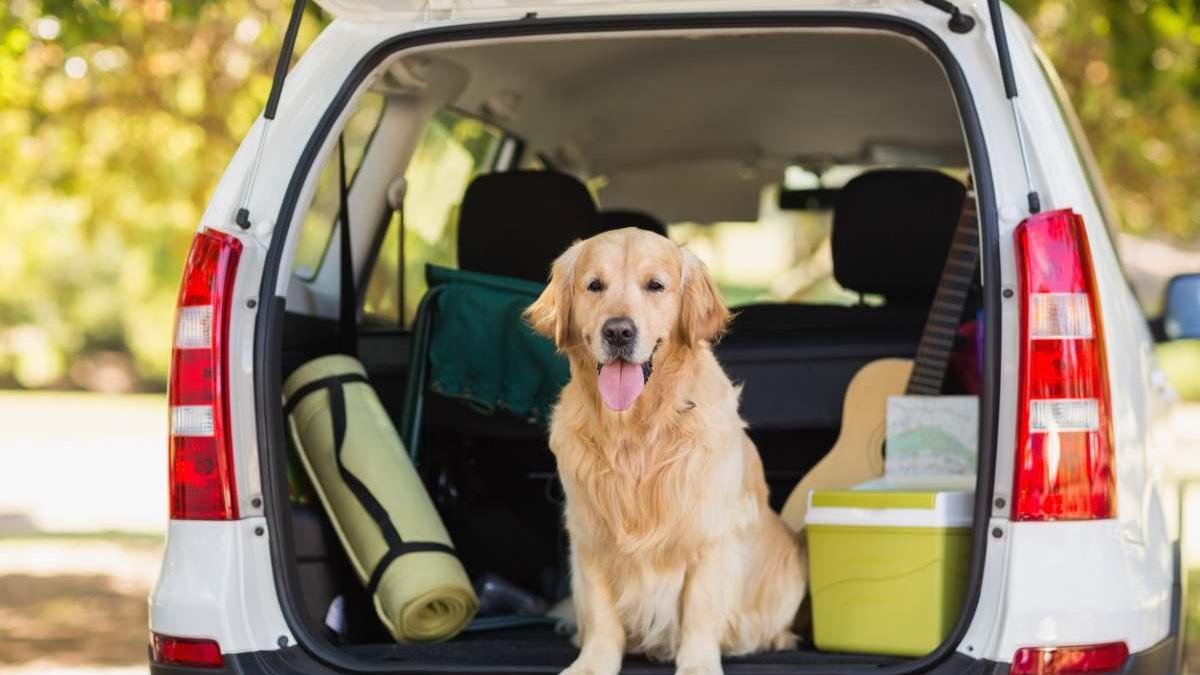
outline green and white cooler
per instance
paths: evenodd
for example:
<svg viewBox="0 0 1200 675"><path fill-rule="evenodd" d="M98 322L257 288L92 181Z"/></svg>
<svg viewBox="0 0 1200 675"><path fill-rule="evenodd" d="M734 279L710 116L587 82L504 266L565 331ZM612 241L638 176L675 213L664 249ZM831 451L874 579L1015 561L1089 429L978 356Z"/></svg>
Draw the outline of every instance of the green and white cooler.
<svg viewBox="0 0 1200 675"><path fill-rule="evenodd" d="M806 516L815 645L821 650L920 657L932 651L947 635L963 601L970 551L973 493L964 491L889 489L885 479L842 491L812 491Z"/></svg>

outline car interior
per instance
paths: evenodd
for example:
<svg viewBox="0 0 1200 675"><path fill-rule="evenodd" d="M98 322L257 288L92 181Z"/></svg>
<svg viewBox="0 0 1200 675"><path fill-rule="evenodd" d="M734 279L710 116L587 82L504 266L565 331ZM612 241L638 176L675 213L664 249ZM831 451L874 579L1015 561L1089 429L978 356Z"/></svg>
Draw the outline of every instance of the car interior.
<svg viewBox="0 0 1200 675"><path fill-rule="evenodd" d="M519 307L442 289L459 280L504 278L504 289L536 289L546 282L551 261L575 240L627 226L656 232L692 249L707 263L736 317L715 348L719 361L742 391L741 410L764 462L772 508L780 509L796 483L830 450L840 433L846 387L859 368L880 358L914 358L969 187L968 151L955 98L940 61L916 40L881 30L754 29L596 34L467 42L402 51L381 67L358 98L341 137L348 179L345 214L340 210L338 153L324 165L295 246L283 339L283 378L313 358L343 351L341 260L352 261L356 315L354 350L413 461L477 592L489 584L508 593L490 613L519 620L485 622L483 614L449 642L397 644L378 621L320 502L307 493L303 468L289 461L297 603L312 631L361 658L376 661L566 666L576 654L559 620L545 613L569 595L566 535L561 524L563 497L547 445L546 419L563 374L542 355L505 356L495 337L521 331ZM491 393L450 385L438 372L497 351L514 365L539 362L550 372L535 391ZM943 392L978 393L979 276L975 274ZM751 663L880 664L892 658L816 652L802 633L799 651L740 658Z"/></svg>

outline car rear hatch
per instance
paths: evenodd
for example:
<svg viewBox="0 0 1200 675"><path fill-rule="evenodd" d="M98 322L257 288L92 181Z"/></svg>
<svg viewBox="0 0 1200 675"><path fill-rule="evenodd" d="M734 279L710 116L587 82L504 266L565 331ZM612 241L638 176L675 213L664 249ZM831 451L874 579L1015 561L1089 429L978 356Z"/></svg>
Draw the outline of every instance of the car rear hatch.
<svg viewBox="0 0 1200 675"><path fill-rule="evenodd" d="M611 13L613 3L596 1L524 0L519 2L427 0L317 0L322 7L337 18L352 21L422 22L426 21L512 19L525 15ZM982 415L980 486L985 487L976 498L977 513L986 514L992 475L991 452L994 448L995 399L997 390L999 321L989 319ZM981 129L972 104L966 106L963 115L972 152L983 221L984 251L995 254L995 206ZM898 672L910 668L923 669L938 663L945 665L970 620L982 575L982 558L986 515L976 519L974 535L977 545L972 557L971 586L960 623L945 644L928 657L896 667ZM290 620L301 643L321 660L343 668L377 670L396 666L391 651L378 654L360 653L351 658L300 627L298 621ZM632 15L700 7L704 4L681 0L632 0L626 3ZM987 316L998 317L999 290L997 261L989 257L984 260ZM740 14L730 14L732 25L786 26L804 14L765 13L750 21ZM954 59L947 47L931 38L929 47L946 63L958 97L971 103L962 75L950 67ZM719 24L723 16L717 3L710 3L713 13L700 23L694 17L658 15L660 21L655 27ZM530 32L562 32L596 30L586 19L564 21L553 27L529 25ZM259 316L264 323L282 318L271 316L282 307L274 302L272 283L263 283L263 306L271 309ZM848 667L847 661L837 665L815 653L812 660L785 662L787 667ZM271 390L260 392L260 400L279 401L279 381L260 383ZM837 16L829 12L804 19L815 25L837 25ZM265 452L264 468L268 474L278 474L278 452ZM513 36L515 22L497 22L498 35ZM451 672L453 665L417 660L413 667L428 666ZM273 542L277 566L282 553L279 549L290 545L285 536ZM604 17L604 30L619 30L619 17ZM875 7L903 5L909 14L916 3L881 1ZM895 664L891 659L863 659L861 666ZM914 23L898 18L893 23L915 35ZM269 342L279 328L259 330L260 339ZM317 128L317 135L330 133L335 115L328 115L329 125ZM765 3L759 6L777 5L795 10L796 2ZM288 589L294 581L279 585L287 603ZM391 48L397 50L404 48L403 40L394 40ZM848 19L849 12L840 17L855 26L864 22ZM271 348L260 344L260 354L271 354ZM273 246L272 256L278 257L283 246ZM282 446L281 434L268 444ZM277 518L278 510L268 510L269 518ZM447 39L453 39L452 28L446 27ZM294 617L295 608L286 608L285 613ZM659 671L654 666L643 666L644 671ZM303 180L305 171L297 171L297 178ZM264 372L277 372L276 368L264 367ZM284 203L284 212L296 205ZM277 420L272 431L282 430ZM488 650L501 645L480 645ZM887 21L879 20L879 27L886 27ZM350 81L350 90L358 84ZM951 661L963 658L957 655Z"/></svg>

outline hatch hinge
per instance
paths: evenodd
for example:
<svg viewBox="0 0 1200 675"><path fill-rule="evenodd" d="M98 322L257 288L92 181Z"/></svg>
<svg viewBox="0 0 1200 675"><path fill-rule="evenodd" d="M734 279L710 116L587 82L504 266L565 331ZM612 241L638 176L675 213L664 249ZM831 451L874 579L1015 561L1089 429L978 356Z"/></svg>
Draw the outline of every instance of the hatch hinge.
<svg viewBox="0 0 1200 675"><path fill-rule="evenodd" d="M988 0L989 11L995 38L999 65L1006 96L1009 101L1018 143L1018 149L1023 167L1028 190L1027 197L1029 214L1036 214L1041 210L1040 197L1034 187L1026 146L1026 141L1016 102L1018 94L1007 40L1001 10L1000 0Z"/></svg>
<svg viewBox="0 0 1200 675"><path fill-rule="evenodd" d="M291 61L299 28L304 12L307 0L295 0L276 64L272 85L263 114L263 122L256 150L239 207L235 215L235 222L244 230L250 229L252 223L248 209L272 122L275 118L284 83Z"/></svg>
<svg viewBox="0 0 1200 675"><path fill-rule="evenodd" d="M427 21L444 20L452 18L455 7L455 0L427 0L423 13L423 20Z"/></svg>
<svg viewBox="0 0 1200 675"><path fill-rule="evenodd" d="M967 14L962 12L957 6L948 0L921 0L926 4L936 8L950 15L948 26L952 32L963 34L969 32L975 27L975 22L974 18Z"/></svg>

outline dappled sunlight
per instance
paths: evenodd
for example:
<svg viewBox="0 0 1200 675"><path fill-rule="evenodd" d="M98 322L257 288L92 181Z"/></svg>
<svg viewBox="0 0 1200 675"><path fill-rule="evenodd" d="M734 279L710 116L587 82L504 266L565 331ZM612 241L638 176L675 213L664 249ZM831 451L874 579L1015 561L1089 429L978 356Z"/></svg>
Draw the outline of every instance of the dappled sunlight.
<svg viewBox="0 0 1200 675"><path fill-rule="evenodd" d="M159 569L162 544L160 538L113 535L106 537L85 537L0 539L0 673L14 666L21 672L51 672L59 668L134 666L144 670L148 614L146 599Z"/></svg>

